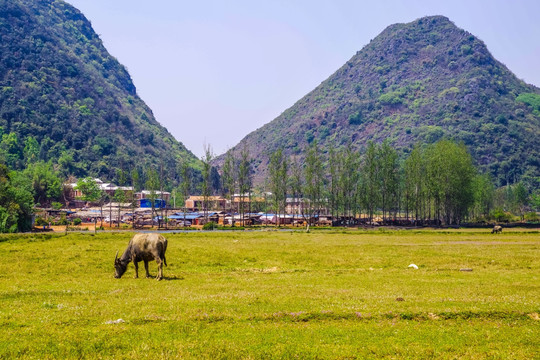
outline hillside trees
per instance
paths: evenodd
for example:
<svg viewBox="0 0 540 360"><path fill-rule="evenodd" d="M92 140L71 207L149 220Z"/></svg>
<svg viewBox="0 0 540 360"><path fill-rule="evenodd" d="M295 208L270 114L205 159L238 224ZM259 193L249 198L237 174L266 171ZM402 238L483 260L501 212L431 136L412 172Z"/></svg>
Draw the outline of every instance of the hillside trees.
<svg viewBox="0 0 540 360"><path fill-rule="evenodd" d="M4 161L6 165L11 169L18 170L22 169L23 165L23 150L19 141L17 134L13 132L2 134L0 142L0 159ZM4 131L0 130L0 134Z"/></svg>
<svg viewBox="0 0 540 360"><path fill-rule="evenodd" d="M31 191L31 185L28 179L20 173L14 171L10 171L6 165L0 163L0 233L23 231L31 229L31 216L33 212L33 197Z"/></svg>
<svg viewBox="0 0 540 360"><path fill-rule="evenodd" d="M54 168L51 162L38 161L29 164L27 168L21 173L30 180L33 191L35 203L39 205L44 206L52 201L60 200L62 192L62 183L60 175Z"/></svg>
<svg viewBox="0 0 540 360"><path fill-rule="evenodd" d="M32 136L28 136L25 141L25 145L23 151L23 157L25 161L26 165L34 163L39 159L40 152L40 148L39 144L36 139Z"/></svg>
<svg viewBox="0 0 540 360"><path fill-rule="evenodd" d="M66 177L71 175L81 178L88 176L97 177L107 177L114 182L115 169L143 167L156 163L165 158L176 159L183 157L190 159L190 165L196 168L200 166L195 156L169 134L155 119L151 111L138 96L134 85L125 67L107 52L101 40L83 14L72 6L63 1L33 1L12 0L0 2L0 120L0 155L11 170L23 170L28 163L40 160L51 163ZM163 163L166 170L174 170L175 160Z"/></svg>

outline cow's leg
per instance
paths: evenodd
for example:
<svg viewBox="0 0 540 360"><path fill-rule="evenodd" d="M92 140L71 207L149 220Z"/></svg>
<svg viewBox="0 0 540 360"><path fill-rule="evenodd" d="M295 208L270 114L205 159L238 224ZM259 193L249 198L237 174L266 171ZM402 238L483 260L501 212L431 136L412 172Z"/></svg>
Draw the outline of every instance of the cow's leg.
<svg viewBox="0 0 540 360"><path fill-rule="evenodd" d="M138 278L138 263L137 261L133 261L135 270L135 274L134 278Z"/></svg>
<svg viewBox="0 0 540 360"><path fill-rule="evenodd" d="M163 266L163 261L161 259L157 258L156 260L158 267L158 274L156 278L156 280L161 280L163 276L162 270Z"/></svg>
<svg viewBox="0 0 540 360"><path fill-rule="evenodd" d="M149 267L148 260L144 260L144 264L146 272L146 278L150 278L149 269Z"/></svg>

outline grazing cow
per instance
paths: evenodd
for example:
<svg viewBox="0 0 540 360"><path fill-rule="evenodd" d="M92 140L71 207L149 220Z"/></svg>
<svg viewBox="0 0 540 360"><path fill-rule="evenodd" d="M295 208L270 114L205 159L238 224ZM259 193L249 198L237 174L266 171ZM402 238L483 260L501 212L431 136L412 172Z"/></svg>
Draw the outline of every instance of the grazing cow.
<svg viewBox="0 0 540 360"><path fill-rule="evenodd" d="M163 276L163 263L167 265L165 257L165 254L167 246L167 241L162 235L153 233L151 234L136 234L130 241L127 248L119 259L117 251L115 261L115 278L121 278L127 269L127 265L132 261L135 267L135 278L138 278L138 262L144 261L146 273L146 277L149 278L148 263L151 260L155 260L158 265L158 272L156 280L161 280Z"/></svg>
<svg viewBox="0 0 540 360"><path fill-rule="evenodd" d="M494 226L494 227L491 233L502 233L502 227L498 225Z"/></svg>

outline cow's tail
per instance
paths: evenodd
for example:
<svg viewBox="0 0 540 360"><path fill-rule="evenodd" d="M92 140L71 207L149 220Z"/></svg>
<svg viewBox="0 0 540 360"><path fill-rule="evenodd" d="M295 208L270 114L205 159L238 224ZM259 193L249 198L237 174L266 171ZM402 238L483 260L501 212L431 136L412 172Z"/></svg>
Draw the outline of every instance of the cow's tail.
<svg viewBox="0 0 540 360"><path fill-rule="evenodd" d="M167 247L167 241L164 242L163 251L161 255L163 259L163 261L166 267L167 265L165 254Z"/></svg>

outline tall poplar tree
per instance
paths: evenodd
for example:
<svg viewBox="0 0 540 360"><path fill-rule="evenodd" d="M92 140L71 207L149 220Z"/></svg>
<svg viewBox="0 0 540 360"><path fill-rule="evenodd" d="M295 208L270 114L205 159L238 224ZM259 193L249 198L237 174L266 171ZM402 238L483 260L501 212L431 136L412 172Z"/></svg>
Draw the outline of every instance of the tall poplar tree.
<svg viewBox="0 0 540 360"><path fill-rule="evenodd" d="M301 165L298 160L291 159L290 165L290 178L289 185L294 201L297 205L299 213L303 215L303 195L302 190L303 186L302 169ZM293 211L293 223L295 220L295 215L298 215Z"/></svg>
<svg viewBox="0 0 540 360"><path fill-rule="evenodd" d="M368 144L364 157L362 167L362 181L364 194L363 199L365 208L368 214L369 222L373 222L373 216L380 200L380 175L381 177L379 165L380 161L377 147L371 140Z"/></svg>
<svg viewBox="0 0 540 360"><path fill-rule="evenodd" d="M182 159L179 164L180 183L179 186L180 194L182 195L183 211L183 226L186 226L186 200L188 199L191 187L191 181L192 183L191 174L191 168L188 163L187 159Z"/></svg>
<svg viewBox="0 0 540 360"><path fill-rule="evenodd" d="M482 217L487 218L493 208L495 190L491 176L488 174L478 174L473 180L474 204L472 211L474 217L478 218Z"/></svg>
<svg viewBox="0 0 540 360"><path fill-rule="evenodd" d="M475 169L472 162L472 158L468 152L464 144L458 144L449 140L442 140L429 146L426 151L426 162L428 191L433 200L435 219L439 224L444 221L447 224L459 224L468 214L468 212L474 201L473 190L473 179L475 175Z"/></svg>
<svg viewBox="0 0 540 360"><path fill-rule="evenodd" d="M235 189L235 161L231 150L228 150L225 156L224 163L222 169L222 176L221 176L223 196L228 199L230 204L232 216L234 216L234 211L232 210L233 202L233 197Z"/></svg>
<svg viewBox="0 0 540 360"><path fill-rule="evenodd" d="M358 197L357 195L359 178L358 167L358 160L357 155L353 150L350 142L345 149L341 158L341 168L339 186L339 192L344 216L351 218L355 217L357 208Z"/></svg>
<svg viewBox="0 0 540 360"><path fill-rule="evenodd" d="M208 222L208 204L209 198L212 193L211 172L211 162L213 158L213 154L212 149L210 145L204 145L204 154L201 159L202 165L202 185L201 191L203 198L203 207L205 219L205 222Z"/></svg>
<svg viewBox="0 0 540 360"><path fill-rule="evenodd" d="M273 195L273 205L277 218L277 225L281 226L279 217L280 213L285 214L287 190L288 169L287 162L283 154L282 149L278 149L271 155L269 164L270 182L270 188Z"/></svg>
<svg viewBox="0 0 540 360"><path fill-rule="evenodd" d="M251 201L252 179L251 157L250 159L248 148L244 147L240 154L240 161L238 169L238 187L240 194L240 211L242 226L245 226L245 197L247 193L250 203Z"/></svg>
<svg viewBox="0 0 540 360"><path fill-rule="evenodd" d="M332 147L331 145L329 153L329 162L328 166L329 174L329 187L328 185L329 204L330 208L332 217L336 217L340 215L340 206L342 198L341 196L340 179L341 174L342 170L342 159L341 152L336 152L333 145ZM355 168L354 171L358 171Z"/></svg>
<svg viewBox="0 0 540 360"><path fill-rule="evenodd" d="M148 168L145 175L146 179L145 186L149 192L148 197L151 203L151 208L152 226L153 228L153 220L157 213L155 207L155 203L157 198L158 190L160 185L160 181L158 172L152 168Z"/></svg>
<svg viewBox="0 0 540 360"><path fill-rule="evenodd" d="M307 204L309 220L307 220L311 223L313 217L319 214L322 200L324 181L324 177L321 159L319 155L319 149L316 141L314 141L307 150L307 155L305 161L304 176L305 182L304 189L304 193L307 199Z"/></svg>
<svg viewBox="0 0 540 360"><path fill-rule="evenodd" d="M397 205L399 178L398 179L399 171L398 156L396 150L390 146L388 142L384 141L379 149L379 155L380 181L380 192L381 206L383 214L383 221L387 221L387 213L390 209L394 209Z"/></svg>
<svg viewBox="0 0 540 360"><path fill-rule="evenodd" d="M405 187L405 204L407 212L407 218L410 211L412 212L416 223L424 217L423 211L426 198L426 178L424 156L423 152L419 145L416 145L411 152L405 161Z"/></svg>

